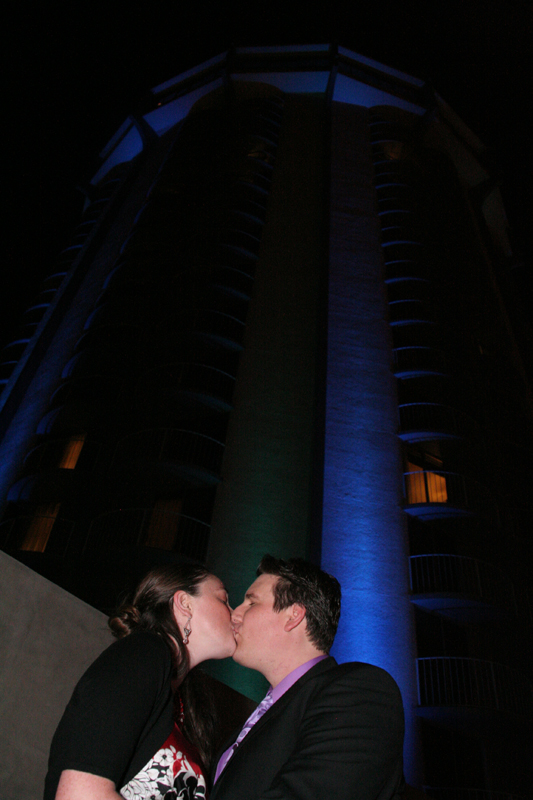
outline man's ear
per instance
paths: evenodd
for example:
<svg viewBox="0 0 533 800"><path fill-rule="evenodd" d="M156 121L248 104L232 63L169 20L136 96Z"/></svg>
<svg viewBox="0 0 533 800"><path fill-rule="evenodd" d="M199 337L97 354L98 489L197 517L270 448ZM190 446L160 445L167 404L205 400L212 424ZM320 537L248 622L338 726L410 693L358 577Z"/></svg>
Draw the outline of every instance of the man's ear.
<svg viewBox="0 0 533 800"><path fill-rule="evenodd" d="M191 617L192 613L191 606L190 596L186 591L181 590L176 592L173 598L173 606L175 614L183 615L186 617Z"/></svg>
<svg viewBox="0 0 533 800"><path fill-rule="evenodd" d="M284 630L288 632L294 629L303 622L305 621L306 615L306 608L300 604L296 603L286 610L288 613L284 627Z"/></svg>

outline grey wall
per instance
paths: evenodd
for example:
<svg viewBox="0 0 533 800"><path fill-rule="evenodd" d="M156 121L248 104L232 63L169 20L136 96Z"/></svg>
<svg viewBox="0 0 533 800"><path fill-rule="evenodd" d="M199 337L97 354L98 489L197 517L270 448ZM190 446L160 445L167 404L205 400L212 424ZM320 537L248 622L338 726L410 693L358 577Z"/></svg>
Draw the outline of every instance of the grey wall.
<svg viewBox="0 0 533 800"><path fill-rule="evenodd" d="M37 800L41 798L51 738L78 679L92 661L112 640L104 615L40 576L0 551L0 800Z"/></svg>

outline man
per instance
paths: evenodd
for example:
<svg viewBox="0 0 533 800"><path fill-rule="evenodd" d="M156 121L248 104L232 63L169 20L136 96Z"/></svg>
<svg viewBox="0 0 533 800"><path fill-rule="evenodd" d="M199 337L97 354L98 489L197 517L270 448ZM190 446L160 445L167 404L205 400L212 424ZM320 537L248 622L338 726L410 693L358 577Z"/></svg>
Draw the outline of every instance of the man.
<svg viewBox="0 0 533 800"><path fill-rule="evenodd" d="M211 800L398 800L402 786L403 711L399 690L389 674L374 666L357 662L339 665L327 654L333 642L340 614L340 587L336 579L301 559L282 560L265 555L259 566L257 579L246 593L244 601L232 614L236 643L235 661L262 673L271 685L268 695L240 732L236 732L219 758Z"/></svg>

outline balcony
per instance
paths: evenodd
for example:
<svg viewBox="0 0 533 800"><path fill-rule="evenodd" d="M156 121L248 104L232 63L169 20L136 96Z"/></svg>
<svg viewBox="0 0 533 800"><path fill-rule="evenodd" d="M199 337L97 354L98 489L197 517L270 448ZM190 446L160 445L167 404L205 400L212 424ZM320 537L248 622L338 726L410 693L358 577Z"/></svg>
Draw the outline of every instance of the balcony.
<svg viewBox="0 0 533 800"><path fill-rule="evenodd" d="M25 475L46 470L65 469L75 469L90 472L97 467L102 451L101 443L93 441L85 441L85 433L41 443L31 450L25 458L23 470Z"/></svg>
<svg viewBox="0 0 533 800"><path fill-rule="evenodd" d="M456 439L463 438L475 430L475 422L465 414L451 407L435 403L410 403L399 406L400 427L399 436L404 441L416 442L431 439Z"/></svg>
<svg viewBox="0 0 533 800"><path fill-rule="evenodd" d="M116 448L114 462L121 463L138 470L148 477L148 472L154 481L182 478L199 485L213 484L219 482L224 448L223 443L211 437L193 430L164 428L143 430L127 436L120 441Z"/></svg>
<svg viewBox="0 0 533 800"><path fill-rule="evenodd" d="M453 657L417 658L418 700L419 704L417 713L421 716L437 721L453 728L462 727L487 731L492 725L499 729L505 724L514 726L523 722L530 726L533 713L533 688L526 676L516 670L498 663L478 659Z"/></svg>
<svg viewBox="0 0 533 800"><path fill-rule="evenodd" d="M156 508L134 508L116 510L100 516L92 521L84 550L87 555L113 551L122 551L148 547L160 550L175 552L200 561L205 560L211 525L186 515Z"/></svg>
<svg viewBox="0 0 533 800"><path fill-rule="evenodd" d="M235 377L214 367L202 364L178 362L161 365L145 374L142 381L142 385L145 391L158 396L162 394L167 398L180 398L186 401L189 400L194 404L200 403L206 406L222 411L230 411L232 407L232 400L235 383Z"/></svg>
<svg viewBox="0 0 533 800"><path fill-rule="evenodd" d="M435 348L420 346L410 346L406 347L398 347L393 350L393 371L396 377L405 378L426 375L439 375L444 376L448 374L444 354L441 350Z"/></svg>
<svg viewBox="0 0 533 800"><path fill-rule="evenodd" d="M233 267L221 267L215 267L211 280L212 286L222 292L235 297L238 299L247 301L250 299L254 282L253 274Z"/></svg>
<svg viewBox="0 0 533 800"><path fill-rule="evenodd" d="M395 238L383 241L382 246L384 262L386 266L399 261L416 261L422 257L424 253L424 249L422 244L418 242Z"/></svg>
<svg viewBox="0 0 533 800"><path fill-rule="evenodd" d="M405 281L418 281L427 283L429 279L429 271L423 260L414 258L416 259L402 259L391 262L385 265L385 282L388 286Z"/></svg>
<svg viewBox="0 0 533 800"><path fill-rule="evenodd" d="M31 336L24 336L24 337L16 339L5 346L2 351L2 363L18 362L26 349Z"/></svg>
<svg viewBox="0 0 533 800"><path fill-rule="evenodd" d="M492 509L492 501L488 490L475 481L461 474L446 471L426 470L411 471L404 474L405 496L405 511L412 516L417 516L432 519L454 516L468 516L476 513L484 509Z"/></svg>
<svg viewBox="0 0 533 800"><path fill-rule="evenodd" d="M18 360L13 360L11 361L2 361L0 364L0 391L8 382L10 378L13 371L18 363Z"/></svg>
<svg viewBox="0 0 533 800"><path fill-rule="evenodd" d="M233 228L224 232L220 241L220 247L234 250L252 258L257 258L261 239L261 233L257 231L252 232L240 228Z"/></svg>
<svg viewBox="0 0 533 800"><path fill-rule="evenodd" d="M419 299L406 299L389 302L389 325L403 325L417 323L430 323L434 321L432 312L427 302Z"/></svg>
<svg viewBox="0 0 533 800"><path fill-rule="evenodd" d="M506 617L515 614L514 592L512 582L500 569L488 563L471 558L449 554L427 554L410 557L411 600L416 605L455 620L473 622L500 617Z"/></svg>
<svg viewBox="0 0 533 800"><path fill-rule="evenodd" d="M527 800L526 796L507 792L501 792L481 789L465 788L453 788L424 786L424 790L431 800Z"/></svg>
<svg viewBox="0 0 533 800"><path fill-rule="evenodd" d="M243 187L239 192L235 192L232 205L229 210L229 215L241 218L245 218L258 224L264 225L266 216L266 205L261 194L258 198L253 192L250 197Z"/></svg>
<svg viewBox="0 0 533 800"><path fill-rule="evenodd" d="M252 205L248 203L245 208L240 209L235 207L231 208L228 212L228 227L229 231L238 231L245 232L259 240L260 240L263 232L265 212L260 206L256 204Z"/></svg>
<svg viewBox="0 0 533 800"><path fill-rule="evenodd" d="M205 339L232 349L241 350L243 347L245 328L245 323L233 316L218 311L206 309L199 312L196 320L195 333Z"/></svg>
<svg viewBox="0 0 533 800"><path fill-rule="evenodd" d="M38 511L32 515L18 516L0 523L0 547L7 552L13 553L21 551L43 553L61 558L67 554L72 538L75 526L74 521L58 516L54 511L59 508L59 504L55 504L51 514Z"/></svg>
<svg viewBox="0 0 533 800"><path fill-rule="evenodd" d="M63 381L53 394L51 398L51 406L56 407L62 405L86 405L90 403L93 407L112 402L120 392L122 384L119 378L112 376L102 376L97 374L88 377L67 379Z"/></svg>

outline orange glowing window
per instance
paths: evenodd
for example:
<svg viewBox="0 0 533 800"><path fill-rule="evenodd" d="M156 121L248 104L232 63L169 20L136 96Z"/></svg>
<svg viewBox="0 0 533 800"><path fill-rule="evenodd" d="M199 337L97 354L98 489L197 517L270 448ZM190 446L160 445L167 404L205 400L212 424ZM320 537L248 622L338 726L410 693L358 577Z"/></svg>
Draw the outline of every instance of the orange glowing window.
<svg viewBox="0 0 533 800"><path fill-rule="evenodd" d="M383 150L385 155L387 159L392 160L397 160L401 158L403 149L403 143L396 141L388 141L383 146Z"/></svg>
<svg viewBox="0 0 533 800"><path fill-rule="evenodd" d="M86 435L84 432L76 435L71 436L65 445L59 464L58 463L59 468L68 469L74 469L78 460L85 441Z"/></svg>
<svg viewBox="0 0 533 800"><path fill-rule="evenodd" d="M20 549L25 551L44 552L46 548L51 532L60 508L61 503L52 503L39 506L30 522Z"/></svg>
<svg viewBox="0 0 533 800"><path fill-rule="evenodd" d="M429 503L447 503L448 497L445 476L431 471L426 471L421 467L408 461L407 466L406 484L407 500L408 504Z"/></svg>
<svg viewBox="0 0 533 800"><path fill-rule="evenodd" d="M183 502L180 498L170 500L157 500L151 515L144 543L145 546L168 550L172 549L176 539Z"/></svg>

